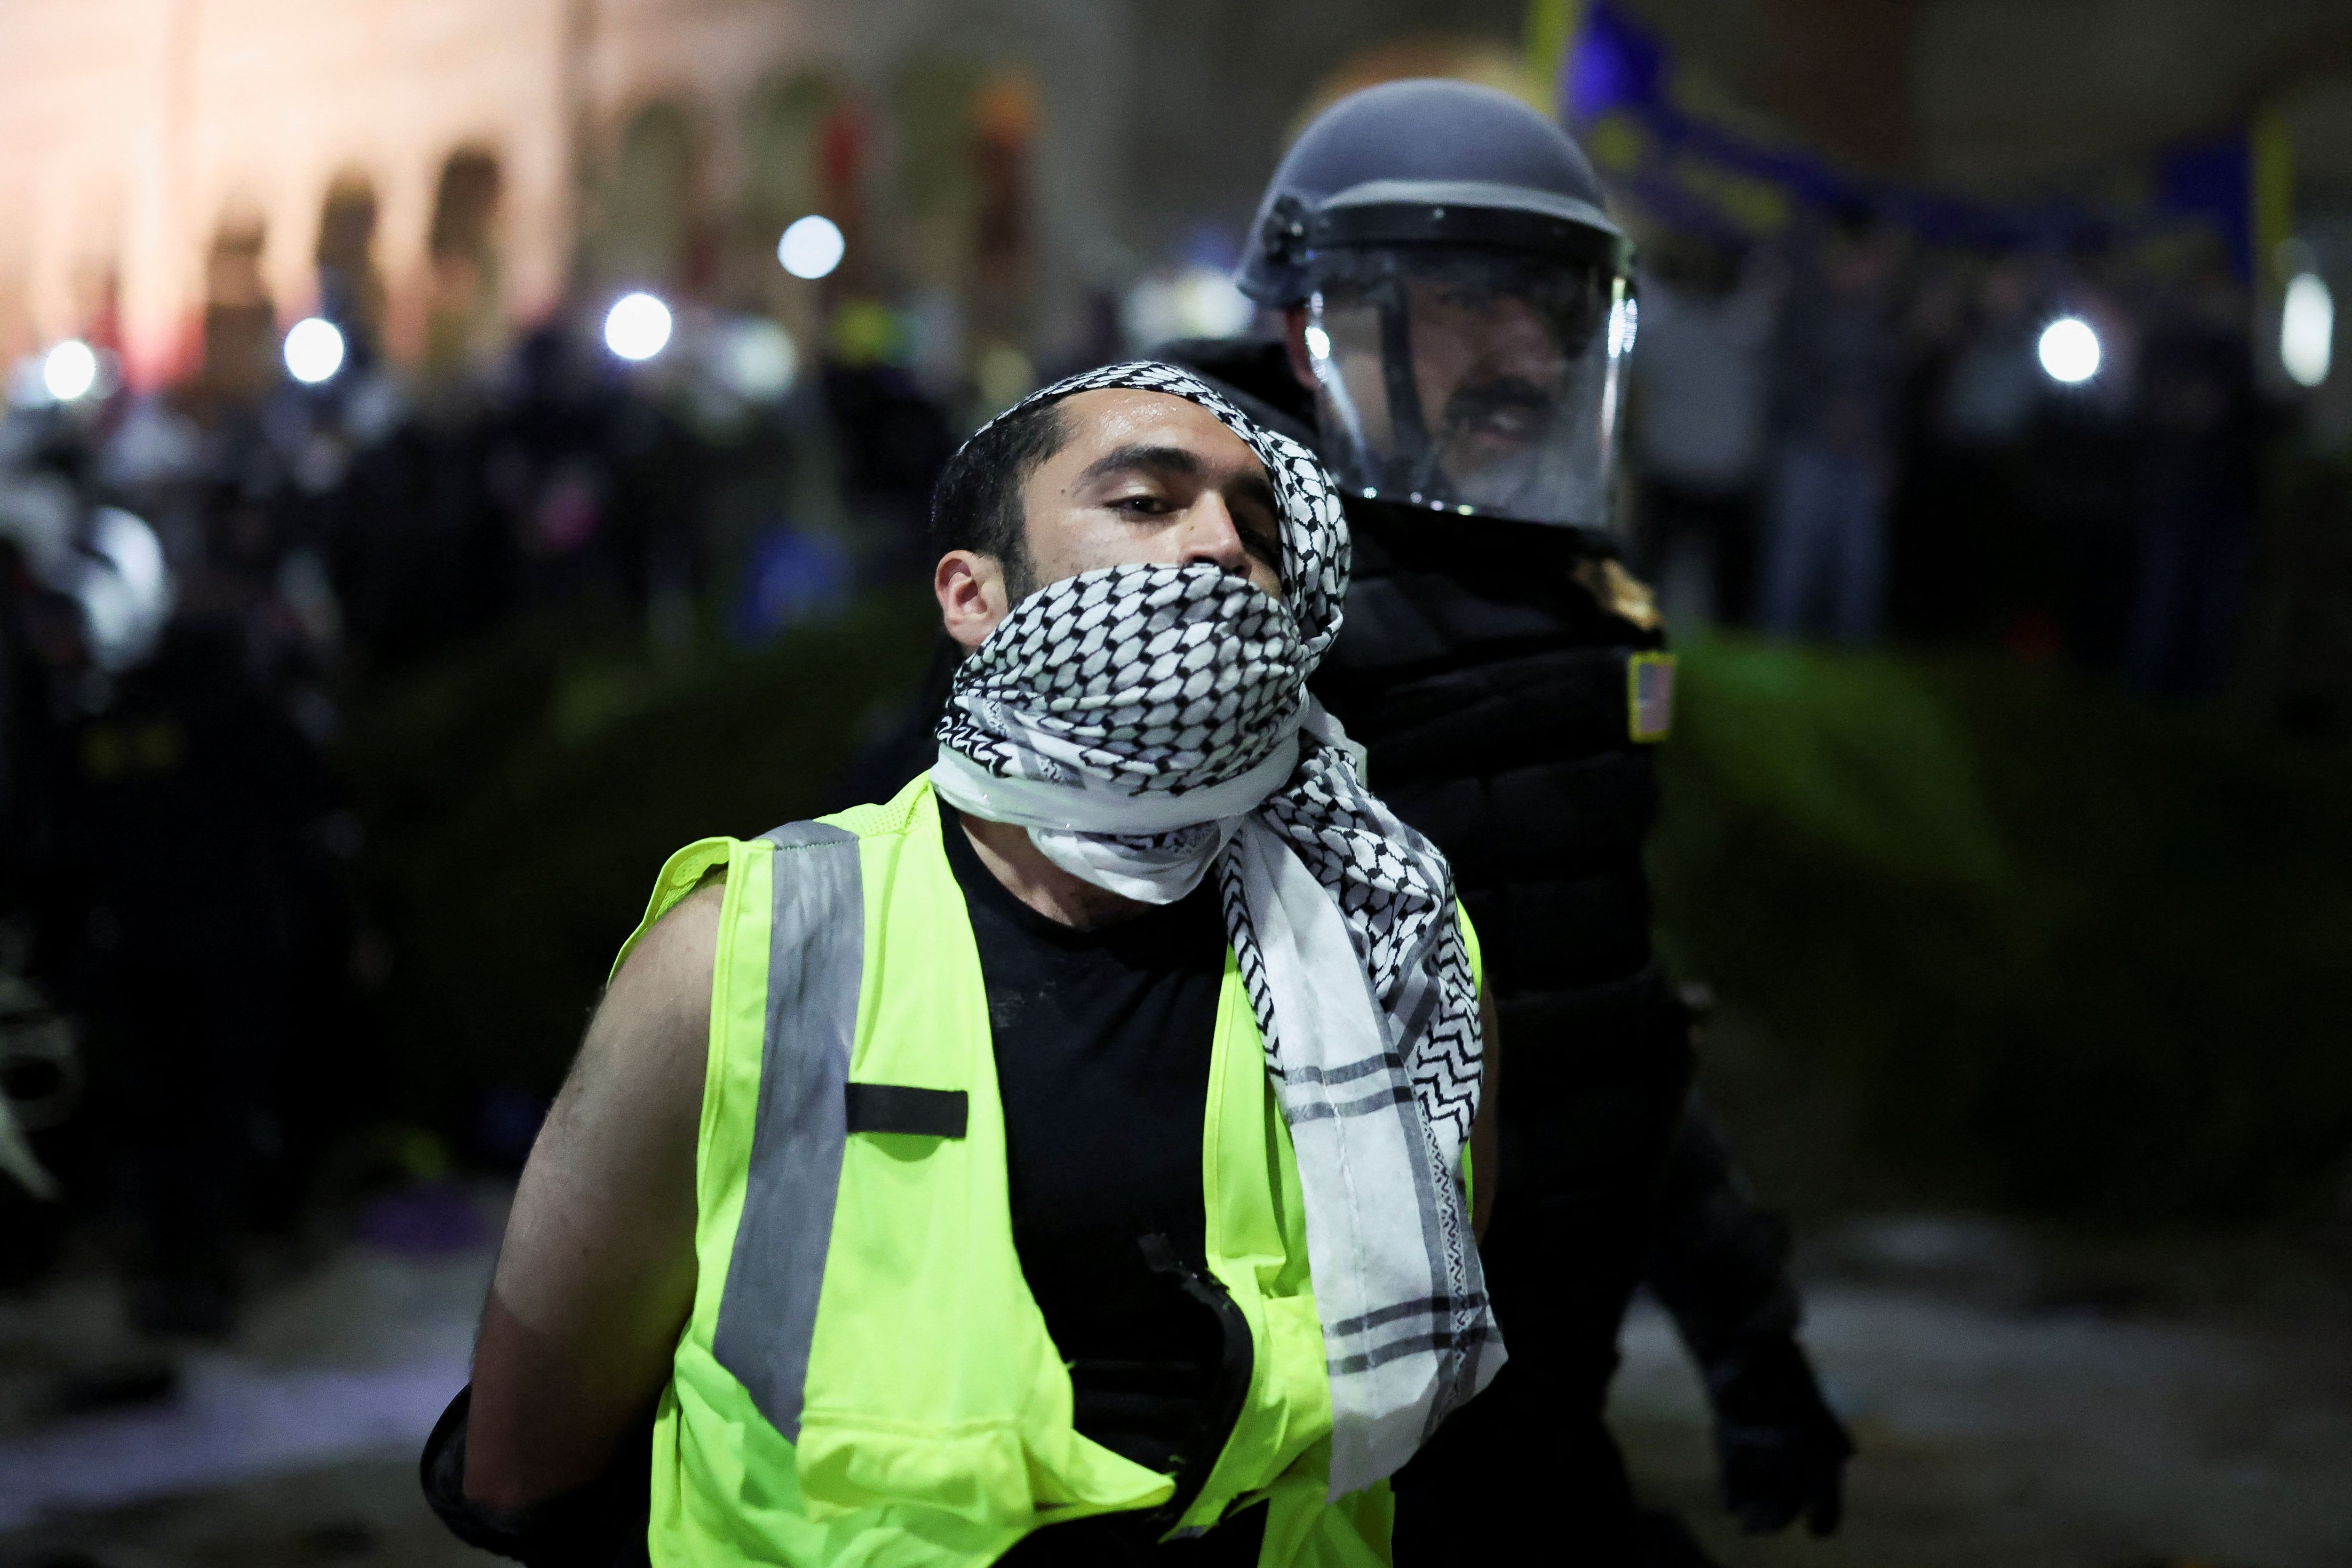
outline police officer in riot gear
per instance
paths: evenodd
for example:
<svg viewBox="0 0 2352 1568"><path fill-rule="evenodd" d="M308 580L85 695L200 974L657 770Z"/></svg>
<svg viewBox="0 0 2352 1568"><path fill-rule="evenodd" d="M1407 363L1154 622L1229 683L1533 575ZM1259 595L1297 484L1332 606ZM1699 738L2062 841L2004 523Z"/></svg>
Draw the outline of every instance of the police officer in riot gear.
<svg viewBox="0 0 2352 1568"><path fill-rule="evenodd" d="M1834 1528L1849 1443L1796 1342L1785 1229L1739 1199L1717 1133L1690 1108L1692 1017L1652 955L1642 845L1656 808L1651 747L1669 724L1672 668L1647 592L1622 570L1611 528L1612 473L1636 317L1630 249L1581 152L1559 128L1506 95L1456 82L1415 79L1363 89L1325 110L1289 150L1265 194L1237 282L1286 323L1281 342L1195 341L1158 351L1210 374L1320 452L1347 495L1357 559L1344 629L1316 685L1323 700L1370 752L1370 778L1398 812L1445 848L1486 950L1511 1061L1499 1207L1484 1251L1511 1363L1399 1478L1399 1563L1517 1562L1543 1541L1608 1564L1705 1561L1677 1522L1639 1511L1601 1414L1629 1295L1646 1278L1702 1364L1715 1405L1726 1502L1749 1529Z"/></svg>

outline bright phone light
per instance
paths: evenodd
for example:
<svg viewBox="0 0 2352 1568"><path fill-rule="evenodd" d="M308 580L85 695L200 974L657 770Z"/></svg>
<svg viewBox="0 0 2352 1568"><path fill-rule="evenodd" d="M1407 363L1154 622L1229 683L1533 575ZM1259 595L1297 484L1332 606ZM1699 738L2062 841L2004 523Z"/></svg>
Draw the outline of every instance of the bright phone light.
<svg viewBox="0 0 2352 1568"><path fill-rule="evenodd" d="M2094 329L2080 317L2063 316L2051 322L2040 336L2037 351L2040 365L2052 379L2066 385L2079 384L2095 376L2102 361L2102 347Z"/></svg>
<svg viewBox="0 0 2352 1568"><path fill-rule="evenodd" d="M736 321L725 331L719 348L718 367L721 378L737 395L753 401L772 401L788 394L797 376L798 356L793 338L781 325L764 319L751 318Z"/></svg>
<svg viewBox="0 0 2352 1568"><path fill-rule="evenodd" d="M2286 373L2300 385L2315 388L2327 379L2331 364L2335 311L2331 290L2317 274L2305 271L2291 279L2284 297L2280 332L2280 357Z"/></svg>
<svg viewBox="0 0 2352 1568"><path fill-rule="evenodd" d="M604 335L606 345L618 357L634 362L646 361L662 352L672 333L672 316L667 307L655 296L641 291L626 294L613 304L604 321Z"/></svg>
<svg viewBox="0 0 2352 1568"><path fill-rule="evenodd" d="M835 269L845 253L845 240L839 227L828 217L813 214L795 220L783 232L778 247L778 258L784 269L794 277L813 280L826 277Z"/></svg>
<svg viewBox="0 0 2352 1568"><path fill-rule="evenodd" d="M283 361L289 374L305 384L318 384L331 379L342 366L347 350L342 334L334 324L320 317L310 317L298 321L289 329L283 344Z"/></svg>
<svg viewBox="0 0 2352 1568"><path fill-rule="evenodd" d="M99 366L96 355L88 344L79 340L68 340L54 346L43 359L43 388L58 402L74 401L88 394L97 383Z"/></svg>

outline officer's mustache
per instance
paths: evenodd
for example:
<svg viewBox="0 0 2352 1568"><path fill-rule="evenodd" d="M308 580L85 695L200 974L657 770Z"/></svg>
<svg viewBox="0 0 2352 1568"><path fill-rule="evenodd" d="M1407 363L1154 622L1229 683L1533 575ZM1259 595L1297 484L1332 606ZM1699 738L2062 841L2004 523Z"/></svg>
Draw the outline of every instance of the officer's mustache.
<svg viewBox="0 0 2352 1568"><path fill-rule="evenodd" d="M1554 393L1525 378L1505 377L1461 387L1446 402L1444 423L1450 431L1465 433L1483 429L1513 436L1528 435L1549 424L1559 404Z"/></svg>

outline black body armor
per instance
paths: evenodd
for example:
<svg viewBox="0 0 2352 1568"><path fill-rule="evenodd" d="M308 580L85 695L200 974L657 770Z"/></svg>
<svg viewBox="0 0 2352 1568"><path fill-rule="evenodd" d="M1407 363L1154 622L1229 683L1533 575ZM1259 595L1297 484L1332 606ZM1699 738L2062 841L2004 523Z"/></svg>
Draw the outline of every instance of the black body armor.
<svg viewBox="0 0 2352 1568"><path fill-rule="evenodd" d="M1602 1414L1624 1310L1645 1279L1701 1363L1718 1407L1763 1377L1773 1413L1754 1418L1786 1459L1772 1500L1727 1497L1746 1521L1777 1529L1830 1489L1848 1447L1792 1340L1796 1299L1785 1278L1786 1227L1740 1197L1718 1134L1691 1108L1691 1016L1653 956L1643 845L1658 809L1654 740L1664 715L1638 707L1634 664L1665 640L1644 591L1618 567L1612 543L1588 530L1452 516L1350 498L1355 559L1344 627L1311 686L1369 756L1368 784L1404 819L1444 849L1477 933L1501 1024L1503 1167L1497 1205L1481 1252L1511 1361L1398 1477L1397 1562L1413 1566L1519 1560L1528 1542L1569 1527L1582 1561L1612 1564L1705 1562L1675 1521L1639 1511ZM1157 352L1238 392L1247 412L1313 446L1313 409L1278 343L1195 340ZM1727 1481L1759 1472L1751 1456L1726 1449Z"/></svg>

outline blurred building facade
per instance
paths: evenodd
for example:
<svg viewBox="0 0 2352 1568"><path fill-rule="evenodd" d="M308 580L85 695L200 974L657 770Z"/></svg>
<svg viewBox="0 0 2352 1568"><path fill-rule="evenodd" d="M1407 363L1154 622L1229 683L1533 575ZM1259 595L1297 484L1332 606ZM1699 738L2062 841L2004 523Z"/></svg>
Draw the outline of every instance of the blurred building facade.
<svg viewBox="0 0 2352 1568"><path fill-rule="evenodd" d="M824 211L850 232L850 256L831 290L909 300L942 353L977 363L995 338L1034 355L1086 333L1100 296L1165 257L1206 214L1238 222L1289 121L1334 59L1417 26L1401 0L1250 8L1217 0L1164 6L1068 0L25 0L0 14L0 355L12 359L74 335L119 350L134 385L173 382L208 361L234 381L267 331L323 304L364 317L396 359L413 365L463 358L567 300L643 285L819 329L820 300L775 265L776 234L802 212ZM1522 25L1519 0L1479 0L1445 23L1508 42Z"/></svg>
<svg viewBox="0 0 2352 1568"><path fill-rule="evenodd" d="M461 357L572 296L644 284L816 327L820 303L774 266L776 232L801 211L825 211L856 232L837 294L874 293L913 305L931 359L976 365L1000 339L1034 358L1078 352L1106 294L1169 262L1225 260L1274 155L1319 96L1408 70L1507 79L1523 38L1574 24L1574 0L1466 0L1436 17L1403 0L18 0L0 18L0 353L12 358L75 334L120 348L135 384L172 381L203 361L208 307L221 358L233 361L241 321L288 321L320 303L324 264L407 363ZM2038 16L2029 50L1989 0L1633 0L1714 87L1857 167L2000 193L2119 146L2221 122L2326 58L2352 59L2334 0L2284 0L2250 14L2213 0L2070 0ZM2352 179L2327 132L2352 98L2292 93L2305 180Z"/></svg>
<svg viewBox="0 0 2352 1568"><path fill-rule="evenodd" d="M190 369L201 352L205 308L297 310L315 302L317 253L332 192L357 223L329 239L382 270L387 328L415 337L429 284L427 241L446 162L465 148L495 149L502 190L501 258L517 302L549 300L562 286L570 211L565 7L561 4L372 4L316 7L271 1L94 0L89 4L11 6L0 23L0 100L8 155L0 158L0 201L14 216L0 245L0 342L16 353L79 332L119 347L134 379L148 384Z"/></svg>

